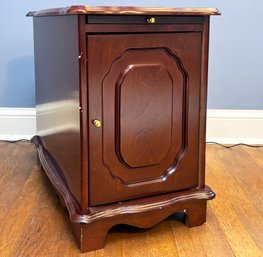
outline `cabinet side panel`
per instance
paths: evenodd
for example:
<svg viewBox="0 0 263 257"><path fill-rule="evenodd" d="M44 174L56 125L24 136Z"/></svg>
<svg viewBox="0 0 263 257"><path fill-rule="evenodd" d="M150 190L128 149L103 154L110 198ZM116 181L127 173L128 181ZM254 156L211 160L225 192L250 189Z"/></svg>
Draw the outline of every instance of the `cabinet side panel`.
<svg viewBox="0 0 263 257"><path fill-rule="evenodd" d="M81 169L80 146L80 128L79 105L79 71L78 48L78 16L55 16L53 17L34 17L34 24L35 65L36 87L37 132L40 137L44 146L52 156L62 171L61 175L74 197L80 202Z"/></svg>

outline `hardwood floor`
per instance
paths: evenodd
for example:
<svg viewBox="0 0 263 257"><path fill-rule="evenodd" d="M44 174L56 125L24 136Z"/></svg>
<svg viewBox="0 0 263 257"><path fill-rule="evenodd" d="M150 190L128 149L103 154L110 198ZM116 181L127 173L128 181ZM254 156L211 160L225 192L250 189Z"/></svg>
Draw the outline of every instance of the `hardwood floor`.
<svg viewBox="0 0 263 257"><path fill-rule="evenodd" d="M0 241L0 257L7 257L40 257L44 256L67 257L83 256L92 257L99 257L103 256L112 257L154 257L158 256L173 257L179 256L184 257L228 257L235 256L250 257L263 256L263 148L249 148L244 146L228 149L213 145L207 145L207 183L217 194L216 199L209 201L207 222L202 226L189 229L173 217L168 219L152 229L145 230L124 226L113 228L111 233L107 237L106 245L104 249L81 255L72 237L66 210L60 206L59 201L46 177L39 167L35 149L29 142L12 143L0 142L0 222L1 226Z"/></svg>

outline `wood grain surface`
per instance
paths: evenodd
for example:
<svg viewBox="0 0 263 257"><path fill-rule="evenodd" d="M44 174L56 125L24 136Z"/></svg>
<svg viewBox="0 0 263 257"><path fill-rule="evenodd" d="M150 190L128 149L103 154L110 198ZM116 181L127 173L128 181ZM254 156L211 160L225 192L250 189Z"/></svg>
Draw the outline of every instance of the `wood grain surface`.
<svg viewBox="0 0 263 257"><path fill-rule="evenodd" d="M217 192L217 197L212 201L208 202L207 222L202 226L189 229L179 221L182 217L174 215L152 229L144 230L126 226L118 226L113 228L107 237L106 248L81 255L70 231L67 211L60 205L59 200L44 173L38 164L36 151L30 143L22 142L15 144L0 142L0 220L1 224L0 243L0 256L9 257L20 257L24 256L35 257L54 256L73 257L77 256L98 257L106 256L113 257L137 257L141 256L148 257L170 256L191 257L217 256L228 257L234 256L241 257L258 257L263 256L263 236L262 232L263 222L263 157L263 148L254 149L242 146L231 149L225 149L221 147L212 145L207 145L206 158L207 183Z"/></svg>
<svg viewBox="0 0 263 257"><path fill-rule="evenodd" d="M26 16L44 16L57 15L80 14L97 14L126 15L184 15L220 15L220 12L215 8L183 8L161 7L145 7L123 6L93 6L77 5L75 6L71 6L59 8L46 9L37 11L29 12Z"/></svg>
<svg viewBox="0 0 263 257"><path fill-rule="evenodd" d="M202 34L197 32L185 33L126 34L116 35L87 35L88 61L93 64L88 66L89 116L103 121L102 129L98 129L90 122L90 154L89 158L90 166L90 202L91 206L150 195L197 187L199 172L198 167L199 121L201 61L201 50ZM97 188L100 184L109 186Z"/></svg>

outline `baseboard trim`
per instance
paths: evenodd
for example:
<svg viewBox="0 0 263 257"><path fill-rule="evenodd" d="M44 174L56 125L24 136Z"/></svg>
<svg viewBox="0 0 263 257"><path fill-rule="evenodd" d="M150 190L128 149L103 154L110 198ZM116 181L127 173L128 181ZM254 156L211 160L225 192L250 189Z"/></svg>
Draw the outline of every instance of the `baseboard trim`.
<svg viewBox="0 0 263 257"><path fill-rule="evenodd" d="M35 136L36 132L36 113L35 108L0 108L0 140L10 140L10 141L22 139L31 139L34 134Z"/></svg>
<svg viewBox="0 0 263 257"><path fill-rule="evenodd" d="M224 144L234 144L238 143L255 144L263 144L263 110L208 110L207 115L207 142L216 142ZM0 108L0 140L7 140L30 139L36 134L36 115L35 108Z"/></svg>
<svg viewBox="0 0 263 257"><path fill-rule="evenodd" d="M263 110L207 110L207 134L206 141L211 143L211 141L220 143L225 144L235 144L239 143L254 144L263 144Z"/></svg>

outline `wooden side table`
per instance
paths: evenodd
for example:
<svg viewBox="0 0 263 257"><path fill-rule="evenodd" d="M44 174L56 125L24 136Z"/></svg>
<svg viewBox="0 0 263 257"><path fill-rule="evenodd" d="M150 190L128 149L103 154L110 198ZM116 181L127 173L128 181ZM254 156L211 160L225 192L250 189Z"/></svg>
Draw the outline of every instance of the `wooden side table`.
<svg viewBox="0 0 263 257"><path fill-rule="evenodd" d="M218 10L210 8L173 8L72 6L68 7L31 12L27 15L34 17L35 68L36 76L37 134L32 140L37 149L41 164L69 213L74 236L82 252L103 248L105 237L110 228L117 224L127 224L145 228L153 226L175 212L181 211L186 213L186 222L189 227L200 225L205 222L207 200L214 198L214 193L205 183L205 138L209 21L209 15L220 15Z"/></svg>

